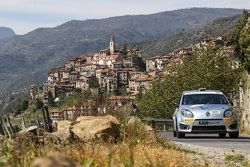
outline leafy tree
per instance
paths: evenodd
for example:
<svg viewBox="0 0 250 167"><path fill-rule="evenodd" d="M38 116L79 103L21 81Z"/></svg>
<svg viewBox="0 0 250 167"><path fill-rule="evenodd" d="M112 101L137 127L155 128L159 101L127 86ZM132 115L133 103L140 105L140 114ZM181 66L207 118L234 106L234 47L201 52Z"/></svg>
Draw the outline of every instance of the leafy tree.
<svg viewBox="0 0 250 167"><path fill-rule="evenodd" d="M13 112L14 110L15 115L18 115L22 113L23 109L23 103L20 101L18 101L16 105L13 107Z"/></svg>
<svg viewBox="0 0 250 167"><path fill-rule="evenodd" d="M42 109L42 108L44 105L43 101L40 99L36 99L36 108L37 110Z"/></svg>
<svg viewBox="0 0 250 167"><path fill-rule="evenodd" d="M92 88L98 88L99 87L99 83L97 78L95 77L91 77L89 80L89 87Z"/></svg>
<svg viewBox="0 0 250 167"><path fill-rule="evenodd" d="M187 90L191 90L201 88L207 88L212 89L219 90L223 92L227 95L231 95L232 96L236 93L241 76L241 69L232 69L231 64L231 58L223 53L223 49L219 48L215 48L209 45L208 47L195 51L191 57L187 57L183 59L183 63L180 63L173 66L171 70L171 74L166 75L162 78L156 81L153 85L152 89L146 92L146 93L139 102L139 108L144 116L149 117L166 117L171 118L172 115L175 109L176 104L183 91Z"/></svg>
<svg viewBox="0 0 250 167"><path fill-rule="evenodd" d="M228 41L230 45L234 46L235 55L239 58L243 67L249 71L250 71L250 29L249 25L248 27L246 26L248 22L249 13L245 10L243 13L241 18L232 33L228 35L229 37Z"/></svg>
<svg viewBox="0 0 250 167"><path fill-rule="evenodd" d="M83 101L91 98L91 92L89 91L85 91L83 92L76 92L68 96L64 96L60 98L60 102L58 103L58 107L62 107L61 108L68 106L77 105L82 105L80 104L84 102Z"/></svg>
<svg viewBox="0 0 250 167"><path fill-rule="evenodd" d="M240 48L241 46L242 56L242 60L243 64L248 71L250 71L250 29L249 24L247 27L247 22L240 32L239 42Z"/></svg>
<svg viewBox="0 0 250 167"><path fill-rule="evenodd" d="M125 86L122 86L115 88L113 92L112 93L113 95L120 96L126 96L127 95L126 88Z"/></svg>
<svg viewBox="0 0 250 167"><path fill-rule="evenodd" d="M22 103L22 109L23 111L27 109L29 105L29 101L28 100L24 100Z"/></svg>

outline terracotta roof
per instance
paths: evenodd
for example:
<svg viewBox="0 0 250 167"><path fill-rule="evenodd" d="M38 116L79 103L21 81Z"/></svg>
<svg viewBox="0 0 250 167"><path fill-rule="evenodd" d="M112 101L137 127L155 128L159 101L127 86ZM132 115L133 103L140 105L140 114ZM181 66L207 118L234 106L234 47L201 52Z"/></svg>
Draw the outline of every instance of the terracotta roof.
<svg viewBox="0 0 250 167"><path fill-rule="evenodd" d="M88 63L82 64L81 67L91 66L92 65L97 65L91 62Z"/></svg>
<svg viewBox="0 0 250 167"><path fill-rule="evenodd" d="M141 82L149 81L153 81L153 78L151 77L138 77L136 78L131 78L131 80L138 81L138 82L143 81Z"/></svg>
<svg viewBox="0 0 250 167"><path fill-rule="evenodd" d="M60 113L64 112L64 111L58 108L55 108L49 111L52 113Z"/></svg>
<svg viewBox="0 0 250 167"><path fill-rule="evenodd" d="M111 96L107 99L110 100L125 100L127 98L123 96Z"/></svg>
<svg viewBox="0 0 250 167"><path fill-rule="evenodd" d="M148 58L145 60L153 60L161 57L159 56L155 56L153 57Z"/></svg>
<svg viewBox="0 0 250 167"><path fill-rule="evenodd" d="M54 76L54 73L49 73L48 76Z"/></svg>
<svg viewBox="0 0 250 167"><path fill-rule="evenodd" d="M112 55L108 56L97 56L96 59L116 59L118 57L115 55Z"/></svg>
<svg viewBox="0 0 250 167"><path fill-rule="evenodd" d="M160 57L162 59L167 58L165 59L169 59L173 56L169 55L165 55Z"/></svg>
<svg viewBox="0 0 250 167"><path fill-rule="evenodd" d="M66 68L61 68L60 71L63 72L69 72L71 70Z"/></svg>
<svg viewBox="0 0 250 167"><path fill-rule="evenodd" d="M107 73L111 71L111 69L107 68L100 71L102 73Z"/></svg>
<svg viewBox="0 0 250 167"><path fill-rule="evenodd" d="M77 107L75 106L67 106L67 108L66 106L64 110L77 110Z"/></svg>

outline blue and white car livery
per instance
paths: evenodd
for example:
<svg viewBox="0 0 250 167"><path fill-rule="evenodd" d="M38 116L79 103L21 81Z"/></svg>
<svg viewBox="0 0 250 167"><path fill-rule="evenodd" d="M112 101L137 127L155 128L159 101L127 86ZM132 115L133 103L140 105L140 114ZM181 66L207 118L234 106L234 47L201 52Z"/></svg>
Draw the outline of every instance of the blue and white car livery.
<svg viewBox="0 0 250 167"><path fill-rule="evenodd" d="M178 103L175 111L173 115L173 126L174 136L180 138L184 138L185 134L192 133L217 133L222 138L226 137L226 134L229 133L229 137L234 138L239 138L239 126L237 113L235 112L233 107L223 93L219 91L213 90L207 90L202 88L198 90L187 91L183 92L183 93Z"/></svg>

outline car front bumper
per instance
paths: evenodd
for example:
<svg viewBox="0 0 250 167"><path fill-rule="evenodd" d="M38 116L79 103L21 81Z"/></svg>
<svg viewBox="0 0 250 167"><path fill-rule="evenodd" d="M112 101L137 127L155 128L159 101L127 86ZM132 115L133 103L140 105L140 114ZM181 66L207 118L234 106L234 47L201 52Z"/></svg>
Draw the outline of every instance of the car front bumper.
<svg viewBox="0 0 250 167"><path fill-rule="evenodd" d="M178 131L184 133L227 133L238 132L239 130L239 126L237 121L232 118L233 119L228 120L222 119L212 119L206 120L202 119L198 119L191 121L183 121L179 122L178 127ZM206 122L211 122L216 124L206 124Z"/></svg>

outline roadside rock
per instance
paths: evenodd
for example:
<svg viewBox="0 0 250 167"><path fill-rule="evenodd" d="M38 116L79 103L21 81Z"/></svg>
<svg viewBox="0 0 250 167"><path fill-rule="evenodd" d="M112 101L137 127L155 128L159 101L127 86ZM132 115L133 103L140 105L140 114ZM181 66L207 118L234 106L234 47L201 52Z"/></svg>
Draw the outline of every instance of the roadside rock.
<svg viewBox="0 0 250 167"><path fill-rule="evenodd" d="M37 158L32 165L32 167L76 167L76 164L70 159L64 155L57 153L51 153L53 152L50 153L46 156L45 157Z"/></svg>
<svg viewBox="0 0 250 167"><path fill-rule="evenodd" d="M72 123L69 121L64 120L66 121L61 121L57 122L57 131L51 134L59 138L62 143L67 143L71 141L69 140L73 137L72 136L70 131Z"/></svg>
<svg viewBox="0 0 250 167"><path fill-rule="evenodd" d="M36 133L36 131L38 128L38 126L34 125L36 126L31 126L27 128L23 129L18 133L20 134L24 134L29 132L34 133Z"/></svg>
<svg viewBox="0 0 250 167"><path fill-rule="evenodd" d="M44 144L46 145L51 143L51 142L55 143L58 142L58 137L55 136L50 133L46 132L45 131L45 130L36 126L32 126L27 128L26 128L22 130L18 133L14 135L14 140L19 144L31 144L29 143L38 144Z"/></svg>
<svg viewBox="0 0 250 167"><path fill-rule="evenodd" d="M92 141L97 139L101 139L106 141L110 139L112 140L116 139L115 140L119 137L119 125L120 125L118 121L115 117L109 115L107 116L96 117L92 116L85 116L79 117L76 121L76 122L72 127L72 133L78 137L81 141L85 142Z"/></svg>

